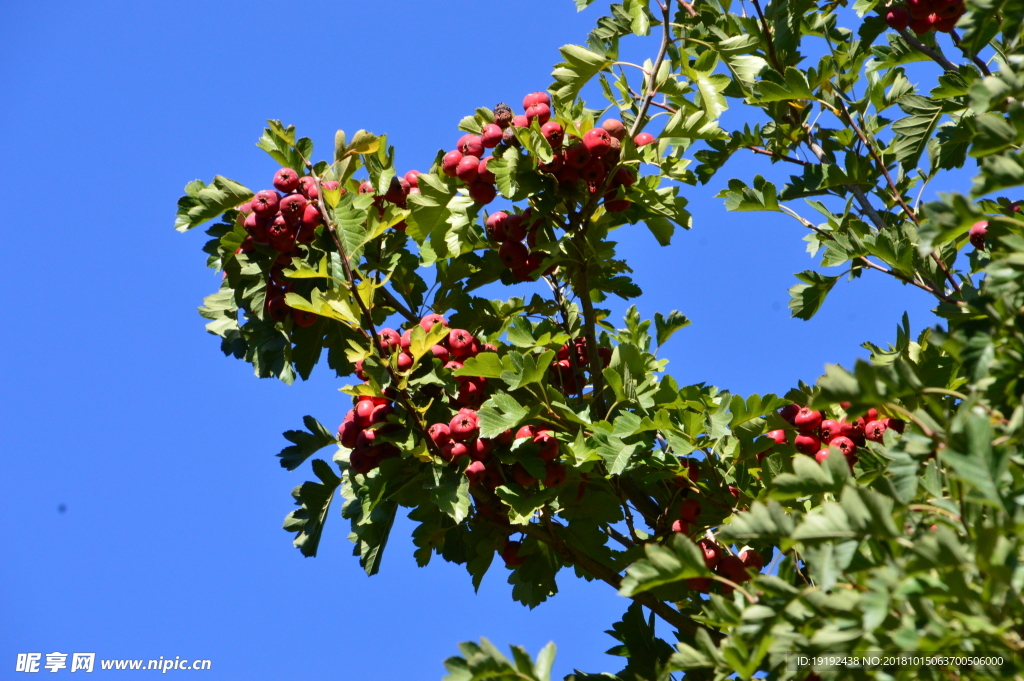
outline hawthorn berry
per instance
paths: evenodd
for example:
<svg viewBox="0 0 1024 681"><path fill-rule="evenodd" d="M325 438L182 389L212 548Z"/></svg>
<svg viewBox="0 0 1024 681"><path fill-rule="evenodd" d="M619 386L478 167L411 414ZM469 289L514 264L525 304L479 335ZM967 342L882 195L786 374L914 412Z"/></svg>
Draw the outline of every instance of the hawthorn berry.
<svg viewBox="0 0 1024 681"><path fill-rule="evenodd" d="M468 184L476 180L479 170L480 158L474 155L463 155L456 166L455 175L460 180Z"/></svg>
<svg viewBox="0 0 1024 681"><path fill-rule="evenodd" d="M888 9L885 15L885 20L888 26L898 31L905 30L908 26L909 17L905 9L901 7L895 7Z"/></svg>
<svg viewBox="0 0 1024 681"><path fill-rule="evenodd" d="M293 224L302 218L307 204L306 199L300 194L290 194L279 201L279 210L282 216L289 224Z"/></svg>
<svg viewBox="0 0 1024 681"><path fill-rule="evenodd" d="M299 179L299 190L307 200L311 201L319 198L319 192L317 187L315 178L311 176L304 176Z"/></svg>
<svg viewBox="0 0 1024 681"><path fill-rule="evenodd" d="M484 148L495 148L502 140L502 136L503 130L498 124L491 123L483 126L480 137L481 143Z"/></svg>
<svg viewBox="0 0 1024 681"><path fill-rule="evenodd" d="M438 314L428 314L420 320L419 324L424 331L430 332L435 324L440 324L443 326L447 326L447 322L446 318Z"/></svg>
<svg viewBox="0 0 1024 681"><path fill-rule="evenodd" d="M611 135L603 128L594 127L583 135L583 142L593 157L602 157L611 149Z"/></svg>
<svg viewBox="0 0 1024 681"><path fill-rule="evenodd" d="M525 115L529 123L536 119L541 126L550 120L551 110L548 104L538 103L531 106L526 110Z"/></svg>
<svg viewBox="0 0 1024 681"><path fill-rule="evenodd" d="M502 102L496 105L494 109L494 123L504 130L512 123L513 117L513 113L510 107L506 103Z"/></svg>
<svg viewBox="0 0 1024 681"><path fill-rule="evenodd" d="M266 311L271 318L277 322L283 322L287 318L290 308L285 301L284 296L275 296L267 300L266 307Z"/></svg>
<svg viewBox="0 0 1024 681"><path fill-rule="evenodd" d="M495 243L502 243L505 239L505 226L509 217L507 213L503 211L499 211L488 216L485 224L485 228L488 238Z"/></svg>
<svg viewBox="0 0 1024 681"><path fill-rule="evenodd" d="M274 187L280 191L286 193L294 192L299 186L299 176L292 168L283 168L278 170L274 177L273 182Z"/></svg>
<svg viewBox="0 0 1024 681"><path fill-rule="evenodd" d="M452 462L461 457L470 455L467 445L465 443L457 441L451 441L440 447L441 454L447 461Z"/></svg>
<svg viewBox="0 0 1024 681"><path fill-rule="evenodd" d="M691 498L683 501L680 507L680 518L687 522L692 523L701 515L701 505L699 501Z"/></svg>
<svg viewBox="0 0 1024 681"><path fill-rule="evenodd" d="M656 140L652 134L645 132L641 132L634 137L634 142L637 147L642 147L651 144Z"/></svg>
<svg viewBox="0 0 1024 681"><path fill-rule="evenodd" d="M471 183L468 189L469 196L477 203L485 206L495 199L497 195L497 191L494 185L480 180Z"/></svg>
<svg viewBox="0 0 1024 681"><path fill-rule="evenodd" d="M444 174L449 177L455 177L458 166L463 157L461 151L449 151L442 159L441 167Z"/></svg>
<svg viewBox="0 0 1024 681"><path fill-rule="evenodd" d="M882 443L884 438L884 434L887 429L887 427L883 420L872 420L865 425L864 430L864 435L866 439L877 443Z"/></svg>
<svg viewBox="0 0 1024 681"><path fill-rule="evenodd" d="M252 200L252 209L255 214L261 216L272 216L277 212L280 199L280 195L276 191L270 190L262 190L257 192Z"/></svg>
<svg viewBox="0 0 1024 681"><path fill-rule="evenodd" d="M291 311L291 315L294 323L298 326L303 327L308 327L314 324L320 318L316 314L303 310L293 309Z"/></svg>
<svg viewBox="0 0 1024 681"><path fill-rule="evenodd" d="M475 337L467 331L462 329L452 329L447 336L446 344L451 354L457 358L462 358L468 356L472 353L472 349Z"/></svg>
<svg viewBox="0 0 1024 681"><path fill-rule="evenodd" d="M555 461L551 461L545 464L545 477L543 481L545 487L549 488L558 486L566 481L566 471L565 466Z"/></svg>
<svg viewBox="0 0 1024 681"><path fill-rule="evenodd" d="M974 224L969 231L969 241L976 249L981 250L985 249L985 243L988 225L988 221L981 221Z"/></svg>
<svg viewBox="0 0 1024 681"><path fill-rule="evenodd" d="M378 336L382 348L385 353L390 353L395 347L400 347L401 337L394 329L386 328L379 331Z"/></svg>
<svg viewBox="0 0 1024 681"><path fill-rule="evenodd" d="M822 417L821 412L804 407L800 409L794 418L793 422L800 432L805 433L811 432L817 429L822 424Z"/></svg>
<svg viewBox="0 0 1024 681"><path fill-rule="evenodd" d="M563 154L565 165L570 168L574 168L578 170L584 168L589 162L591 158L590 150L587 147L581 140L577 139L570 143L566 148Z"/></svg>
<svg viewBox="0 0 1024 681"><path fill-rule="evenodd" d="M550 105L551 102L550 97L546 92L539 91L537 92L531 93L525 96L523 102L523 108L526 109L536 104Z"/></svg>
<svg viewBox="0 0 1024 681"><path fill-rule="evenodd" d="M702 539L698 544L702 551L705 564L708 569L714 570L717 566L721 558L721 549L716 543L706 539Z"/></svg>
<svg viewBox="0 0 1024 681"><path fill-rule="evenodd" d="M812 433L799 433L794 440L794 445L797 451L807 455L811 455L816 452L821 448L821 442L819 438Z"/></svg>
<svg viewBox="0 0 1024 681"><path fill-rule="evenodd" d="M800 412L800 407L795 404L790 404L781 408L778 413L782 419L792 424L796 415Z"/></svg>
<svg viewBox="0 0 1024 681"><path fill-rule="evenodd" d="M489 184L494 184L496 180L495 175L488 169L488 164L495 159L492 155L481 159L478 166L478 177L480 181Z"/></svg>
<svg viewBox="0 0 1024 681"><path fill-rule="evenodd" d="M519 241L507 240L499 247L498 254L503 264L510 269L516 269L524 265L529 255L528 248Z"/></svg>
<svg viewBox="0 0 1024 681"><path fill-rule="evenodd" d="M464 441L474 439L479 435L479 420L475 411L469 410L461 410L449 423L450 436L453 440Z"/></svg>
<svg viewBox="0 0 1024 681"><path fill-rule="evenodd" d="M548 142L553 150L557 150L561 146L564 135L564 129L557 121L549 121L540 126L541 133Z"/></svg>
<svg viewBox="0 0 1024 681"><path fill-rule="evenodd" d="M506 539L505 543L501 551L502 558L508 568L514 568L520 566L525 562L525 558L521 557L519 553L522 544L518 541L511 541Z"/></svg>
<svg viewBox="0 0 1024 681"><path fill-rule="evenodd" d="M748 569L760 572L764 566L764 560L760 553L751 549L745 549L738 554L739 559L744 565Z"/></svg>
<svg viewBox="0 0 1024 681"><path fill-rule="evenodd" d="M831 419L826 419L821 422L819 430L821 441L825 444L829 444L832 439L842 435L842 423L836 421Z"/></svg>
<svg viewBox="0 0 1024 681"><path fill-rule="evenodd" d="M451 440L450 431L447 424L439 423L431 425L428 429L428 434L435 443L439 446L446 444Z"/></svg>
<svg viewBox="0 0 1024 681"><path fill-rule="evenodd" d="M455 148L465 156L474 156L478 158L482 157L484 146L481 137L473 134L465 134L458 142Z"/></svg>

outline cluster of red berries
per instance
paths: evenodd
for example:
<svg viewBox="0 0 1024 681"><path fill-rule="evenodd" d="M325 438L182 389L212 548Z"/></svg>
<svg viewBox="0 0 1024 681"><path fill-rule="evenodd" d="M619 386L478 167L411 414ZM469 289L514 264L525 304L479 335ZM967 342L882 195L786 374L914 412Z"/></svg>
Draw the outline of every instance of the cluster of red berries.
<svg viewBox="0 0 1024 681"><path fill-rule="evenodd" d="M738 555L726 554L721 546L709 539L702 539L697 545L702 551L706 567L721 576L735 583L739 584L750 580L751 576L748 570L759 572L763 569L764 565L763 559L760 553L752 549L741 550ZM703 593L709 593L715 580L711 578L690 578L687 585L693 590ZM720 582L720 589L723 594L729 595L735 588Z"/></svg>
<svg viewBox="0 0 1024 681"><path fill-rule="evenodd" d="M378 195L375 187L371 181L364 181L359 185L358 193L374 195L374 205L377 209L380 216L384 215L387 202L405 210L407 206L408 195L420 193L418 178L421 173L416 170L411 170L401 177L393 177L386 192L382 195ZM406 221L403 220L393 226L396 231L405 231L407 226Z"/></svg>
<svg viewBox="0 0 1024 681"><path fill-rule="evenodd" d="M498 257L518 281L532 280L536 272L543 265L545 254L540 251L530 251L535 247L541 226L539 221L534 218L532 207L520 214L501 211L490 214L485 222L485 230L488 237L494 244L499 244ZM543 271L544 276L554 273L557 267L553 265Z"/></svg>
<svg viewBox="0 0 1024 681"><path fill-rule="evenodd" d="M911 29L918 35L922 35L932 30L940 32L950 33L966 10L963 0L907 0L904 6L890 6L885 13L885 21L891 27L897 30Z"/></svg>
<svg viewBox="0 0 1024 681"><path fill-rule="evenodd" d="M584 388L583 368L588 366L589 360L587 341L585 337L579 337L564 345L559 349L555 361L549 366L549 380L565 394L570 395L580 394ZM603 346L598 348L598 354L601 359L603 369L609 365L612 355L612 349Z"/></svg>
<svg viewBox="0 0 1024 681"><path fill-rule="evenodd" d="M377 442L378 436L396 430L399 426L395 423L388 422L387 417L395 412L390 401L384 398L367 396L360 396L356 401L354 408L348 412L338 430L338 440L343 446L352 450L349 459L350 467L358 473L365 474L377 467L385 459L400 456L400 449L392 443Z"/></svg>
<svg viewBox="0 0 1024 681"><path fill-rule="evenodd" d="M829 455L829 447L835 447L843 453L852 471L858 459L856 455L857 447L864 446L866 440L882 443L885 431L891 428L898 433L904 432L905 422L899 419L881 416L876 408L869 409L866 414L852 422L831 419L823 412L791 404L781 409L778 414L797 429L792 443L800 453L813 457L821 464ZM787 444L789 430L773 430L766 435L778 444ZM758 454L759 461L769 454L769 450ZM844 409L850 407L849 403L841 403Z"/></svg>
<svg viewBox="0 0 1024 681"><path fill-rule="evenodd" d="M493 454L496 447L511 447L515 441L527 440L538 448L537 456L544 462L545 476L542 481L545 487L555 487L566 480L566 470L559 460L559 442L549 429L528 425L522 426L515 431L507 430L493 438L479 438L479 419L476 411L464 408L459 411L449 424L438 423L429 427L429 434L442 451L442 456L453 464L458 464L459 457L468 457L472 459L465 472L472 486L481 485L492 490L511 479L523 487L530 487L538 483L538 479L531 475L521 463L502 464Z"/></svg>
<svg viewBox="0 0 1024 681"><path fill-rule="evenodd" d="M247 235L237 252L253 253L257 245L268 246L279 254L268 277L264 306L265 313L274 321L283 322L290 315L298 326L309 326L316 322L317 316L311 313L290 308L285 301L286 294L293 290L293 285L280 274L291 262L293 257L301 256L296 245L310 243L315 239L317 227L323 223L319 200L319 193L314 178L310 176L300 177L291 167L278 170L273 179L274 190L261 190L248 202L239 207ZM321 185L326 189L339 189L338 182L324 181Z"/></svg>

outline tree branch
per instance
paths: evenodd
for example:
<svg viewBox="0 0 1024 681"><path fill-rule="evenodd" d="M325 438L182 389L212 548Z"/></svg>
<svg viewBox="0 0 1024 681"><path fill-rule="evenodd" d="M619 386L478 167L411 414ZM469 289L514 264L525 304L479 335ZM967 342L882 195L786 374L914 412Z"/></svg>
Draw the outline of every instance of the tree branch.
<svg viewBox="0 0 1024 681"><path fill-rule="evenodd" d="M762 30L765 38L769 60L774 68L780 73L784 73L784 69L779 61L775 51L772 38L771 33L759 3L758 0L751 0L754 6L760 21Z"/></svg>
<svg viewBox="0 0 1024 681"><path fill-rule="evenodd" d="M812 165L804 160L778 153L761 147L753 146L747 146L746 148L757 154L762 154L780 160L803 166Z"/></svg>
<svg viewBox="0 0 1024 681"><path fill-rule="evenodd" d="M902 29L897 31L911 47L932 59L947 71L957 71L958 67L948 60L941 52L937 51L926 45L911 35L906 29Z"/></svg>
<svg viewBox="0 0 1024 681"><path fill-rule="evenodd" d="M986 63L978 56L969 52L967 49L962 46L959 34L955 30L951 30L950 35L955 46L960 49L964 56L973 62L985 76L990 76L991 72Z"/></svg>

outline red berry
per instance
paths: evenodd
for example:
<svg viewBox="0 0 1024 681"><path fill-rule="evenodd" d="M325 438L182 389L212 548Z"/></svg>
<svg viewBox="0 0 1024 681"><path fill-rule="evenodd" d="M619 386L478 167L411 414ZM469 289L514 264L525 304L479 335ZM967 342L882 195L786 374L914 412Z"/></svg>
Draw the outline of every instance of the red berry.
<svg viewBox="0 0 1024 681"><path fill-rule="evenodd" d="M521 547L521 543L517 541L512 541L506 540L501 555L507 567L512 568L518 567L524 563L525 559L518 554Z"/></svg>
<svg viewBox="0 0 1024 681"><path fill-rule="evenodd" d="M431 348L432 355L443 362L447 362L449 358L449 352L447 348L441 345L433 345Z"/></svg>
<svg viewBox="0 0 1024 681"><path fill-rule="evenodd" d="M428 429L428 434L435 443L439 446L446 444L451 440L449 428L447 424L439 423L431 425Z"/></svg>
<svg viewBox="0 0 1024 681"><path fill-rule="evenodd" d="M295 191L299 185L299 177L297 173L290 168L282 168L274 175L273 184L280 192L289 193Z"/></svg>
<svg viewBox="0 0 1024 681"><path fill-rule="evenodd" d="M551 101L549 96L546 92L538 91L525 96L523 102L523 108L527 109L535 104L541 104L550 105Z"/></svg>
<svg viewBox="0 0 1024 681"><path fill-rule="evenodd" d="M699 501L691 498L683 501L680 507L680 518L687 522L692 523L701 515L701 505Z"/></svg>
<svg viewBox="0 0 1024 681"><path fill-rule="evenodd" d="M478 180L470 184L468 191L470 197L477 203L485 206L495 199L497 195L497 191L494 185L480 180Z"/></svg>
<svg viewBox="0 0 1024 681"><path fill-rule="evenodd" d="M777 444L786 444L788 440L787 438L787 434L785 430L774 430L769 432L765 435L770 438Z"/></svg>
<svg viewBox="0 0 1024 681"><path fill-rule="evenodd" d="M490 439L478 438L467 445L471 457L477 461L484 461L490 453L492 446Z"/></svg>
<svg viewBox="0 0 1024 681"><path fill-rule="evenodd" d="M304 227L313 228L323 223L323 217L318 206L311 204L307 204L303 212L301 220Z"/></svg>
<svg viewBox="0 0 1024 681"><path fill-rule="evenodd" d="M478 485L482 483L487 476L488 470L484 462L477 460L469 464L465 472L471 486Z"/></svg>
<svg viewBox="0 0 1024 681"><path fill-rule="evenodd" d="M564 166L554 175L561 187L571 189L580 181L580 175L578 170L572 167Z"/></svg>
<svg viewBox="0 0 1024 681"><path fill-rule="evenodd" d="M480 181L489 184L494 184L496 180L495 175L487 168L490 161L494 160L494 156L489 156L480 160L478 167L478 177Z"/></svg>
<svg viewBox="0 0 1024 681"><path fill-rule="evenodd" d="M843 436L837 436L830 441L829 445L838 449L848 458L856 453L856 444L850 439Z"/></svg>
<svg viewBox="0 0 1024 681"><path fill-rule="evenodd" d="M547 431L540 431L534 436L532 442L540 446L539 457L543 460L549 462L556 460L559 455L559 447L558 440Z"/></svg>
<svg viewBox="0 0 1024 681"><path fill-rule="evenodd" d="M408 371L412 366L414 362L414 358L411 354L404 352L399 354L397 362L397 367L400 372Z"/></svg>
<svg viewBox="0 0 1024 681"><path fill-rule="evenodd" d="M526 214L509 214L508 218L505 225L505 237L506 241L517 241L521 242L526 236Z"/></svg>
<svg viewBox="0 0 1024 681"><path fill-rule="evenodd" d="M709 593L713 584L713 580L710 578L691 578L687 580L687 586L692 590L702 593Z"/></svg>
<svg viewBox="0 0 1024 681"><path fill-rule="evenodd" d="M462 153L458 151L450 151L442 158L442 172L449 177L456 177L456 170L463 157Z"/></svg>
<svg viewBox="0 0 1024 681"><path fill-rule="evenodd" d="M570 144L565 150L563 154L565 165L570 168L581 169L585 167L589 162L592 157L590 151L582 141L577 139Z"/></svg>
<svg viewBox="0 0 1024 681"><path fill-rule="evenodd" d="M594 184L599 184L604 181L607 171L604 162L599 158L594 157L580 172L580 178L589 183Z"/></svg>
<svg viewBox="0 0 1024 681"><path fill-rule="evenodd" d="M613 177L613 184L621 186L632 186L636 181L636 173L631 167L625 166L620 166L616 171Z"/></svg>
<svg viewBox="0 0 1024 681"><path fill-rule="evenodd" d="M502 140L502 128L494 123L483 125L482 133L480 137L481 143L484 148L495 148Z"/></svg>
<svg viewBox="0 0 1024 681"><path fill-rule="evenodd" d="M338 439L343 447L353 449L356 445L358 436L362 429L358 425L355 421L351 420L346 419L339 427L338 434ZM349 414L354 414L350 410Z"/></svg>
<svg viewBox="0 0 1024 681"><path fill-rule="evenodd" d="M476 341L475 337L467 331L462 329L452 329L447 336L446 344L451 354L457 358L465 357L471 354L474 341Z"/></svg>
<svg viewBox="0 0 1024 681"><path fill-rule="evenodd" d="M454 440L464 441L473 439L477 437L479 432L479 421L475 411L469 410L461 410L451 421L449 424L450 437Z"/></svg>
<svg viewBox="0 0 1024 681"><path fill-rule="evenodd" d="M319 318L316 314L302 310L292 309L291 314L293 321L297 326L304 327L308 327L314 324Z"/></svg>
<svg viewBox="0 0 1024 681"><path fill-rule="evenodd" d="M551 110L548 104L538 103L531 106L526 110L525 114L529 122L532 122L535 118L541 126L550 120Z"/></svg>
<svg viewBox="0 0 1024 681"><path fill-rule="evenodd" d="M354 408L355 414L355 421L361 428L365 428L371 424L371 418L373 414L373 410L378 406L374 404L372 400L359 400Z"/></svg>
<svg viewBox="0 0 1024 681"><path fill-rule="evenodd" d="M476 180L479 170L480 158L474 155L464 155L460 160L456 167L455 174L460 180L468 184Z"/></svg>
<svg viewBox="0 0 1024 681"><path fill-rule="evenodd" d="M279 201L279 210L282 216L289 224L293 224L301 219L307 206L307 200L300 194L290 194Z"/></svg>
<svg viewBox="0 0 1024 681"><path fill-rule="evenodd" d="M592 156L597 157L603 156L611 149L611 137L609 133L602 128L593 128L583 135L583 142L590 152Z"/></svg>
<svg viewBox="0 0 1024 681"><path fill-rule="evenodd" d="M721 558L721 549L717 544L707 539L703 539L697 544L702 550L704 557L705 564L708 569L714 570L717 566Z"/></svg>
<svg viewBox="0 0 1024 681"><path fill-rule="evenodd" d="M541 133L548 142L553 150L557 150L561 146L564 135L564 129L558 122L554 121L545 122L541 127Z"/></svg>
<svg viewBox="0 0 1024 681"><path fill-rule="evenodd" d="M474 156L478 158L482 156L484 146L481 137L473 134L465 134L459 141L455 148L465 156Z"/></svg>
<svg viewBox="0 0 1024 681"><path fill-rule="evenodd" d="M392 178L387 191L383 196L384 200L396 205L404 205L405 201L410 186L406 181L403 185L404 178L398 178L397 176Z"/></svg>
<svg viewBox="0 0 1024 681"><path fill-rule="evenodd" d="M641 147L645 146L654 142L655 140L654 136L646 132L642 132L634 137L634 142L637 147Z"/></svg>
<svg viewBox="0 0 1024 681"><path fill-rule="evenodd" d="M680 519L676 519L673 523L671 527L671 531L677 533L688 534L693 530L688 523Z"/></svg>
<svg viewBox="0 0 1024 681"><path fill-rule="evenodd" d="M468 447L462 442L451 441L440 447L441 456L450 462L453 462L460 457L469 455Z"/></svg>
<svg viewBox="0 0 1024 681"><path fill-rule="evenodd" d="M969 231L969 241L976 249L983 250L985 247L985 241L987 233L988 221L981 221L974 224Z"/></svg>
<svg viewBox="0 0 1024 681"><path fill-rule="evenodd" d="M820 430L820 436L823 443L828 444L832 439L842 434L842 424L832 419L821 421Z"/></svg>
<svg viewBox="0 0 1024 681"><path fill-rule="evenodd" d="M446 318L438 314L428 314L420 320L419 324L423 330L427 332L431 331L435 324L440 324L443 326L447 326L447 322Z"/></svg>
<svg viewBox="0 0 1024 681"><path fill-rule="evenodd" d="M552 461L545 464L545 477L543 481L545 486L549 488L558 486L566 481L566 468L560 463Z"/></svg>
<svg viewBox="0 0 1024 681"><path fill-rule="evenodd" d="M830 454L830 450L827 448L823 448L816 453L814 457L816 461L820 464L824 464Z"/></svg>
<svg viewBox="0 0 1024 681"><path fill-rule="evenodd" d="M299 190L307 200L319 199L319 193L315 179L311 176L302 176L299 181Z"/></svg>
<svg viewBox="0 0 1024 681"><path fill-rule="evenodd" d="M537 480L523 467L521 463L516 463L510 468L511 475L514 481L524 487L529 487L536 484Z"/></svg>
<svg viewBox="0 0 1024 681"><path fill-rule="evenodd" d="M905 9L901 7L895 7L888 9L885 15L885 21L890 27L898 31L905 30L908 26L909 17Z"/></svg>
<svg viewBox="0 0 1024 681"><path fill-rule="evenodd" d="M504 241L498 251L499 257L503 264L510 269L516 269L523 266L529 256L529 251L527 247L519 241Z"/></svg>
<svg viewBox="0 0 1024 681"><path fill-rule="evenodd" d="M627 200L608 200L606 199L603 204L606 211L610 213L616 213L623 212L629 209L631 205L631 202Z"/></svg>
<svg viewBox="0 0 1024 681"><path fill-rule="evenodd" d="M803 433L811 432L817 429L822 424L822 416L821 412L804 407L800 409L793 420L794 425Z"/></svg>
<svg viewBox="0 0 1024 681"><path fill-rule="evenodd" d="M499 244L505 240L505 226L509 217L507 213L503 211L499 211L488 216L485 225L486 232L491 241Z"/></svg>
<svg viewBox="0 0 1024 681"><path fill-rule="evenodd" d="M781 408L778 413L782 419L792 424L796 415L800 412L800 407L794 404L790 404Z"/></svg>
<svg viewBox="0 0 1024 681"><path fill-rule="evenodd" d="M807 433L800 433L795 437L794 445L799 452L807 455L811 455L816 452L821 448L821 441L816 435Z"/></svg>
<svg viewBox="0 0 1024 681"><path fill-rule="evenodd" d="M759 573L764 566L763 558L760 553L751 549L747 549L740 552L738 557L747 569L753 570Z"/></svg>
<svg viewBox="0 0 1024 681"><path fill-rule="evenodd" d="M887 429L887 427L883 420L872 420L866 424L864 431L865 439L882 444L884 434Z"/></svg>
<svg viewBox="0 0 1024 681"><path fill-rule="evenodd" d="M911 18L907 25L911 28L916 35L923 35L932 30L932 25L927 15L923 18Z"/></svg>
<svg viewBox="0 0 1024 681"><path fill-rule="evenodd" d="M401 337L394 329L387 328L380 330L378 337L380 341L380 344L386 354L395 348L400 347Z"/></svg>
<svg viewBox="0 0 1024 681"><path fill-rule="evenodd" d="M414 188L418 187L418 178L421 173L416 170L410 170L404 175L404 179L409 183L410 187Z"/></svg>
<svg viewBox="0 0 1024 681"><path fill-rule="evenodd" d="M905 427L905 423L903 420L892 418L886 418L882 420L887 429L891 429L898 433L903 434Z"/></svg>
<svg viewBox="0 0 1024 681"><path fill-rule="evenodd" d="M280 199L279 195L276 191L270 190L263 190L256 193L252 201L252 209L255 214L261 216L271 216L277 212Z"/></svg>
<svg viewBox="0 0 1024 681"><path fill-rule="evenodd" d="M513 127L529 127L529 119L524 115L516 115L513 120ZM503 136L504 139L504 133Z"/></svg>
<svg viewBox="0 0 1024 681"><path fill-rule="evenodd" d="M739 556L727 555L721 558L717 567L718 574L736 583L741 583L749 580L750 576L746 571L746 566ZM731 593L731 587L725 587L723 591L728 588Z"/></svg>

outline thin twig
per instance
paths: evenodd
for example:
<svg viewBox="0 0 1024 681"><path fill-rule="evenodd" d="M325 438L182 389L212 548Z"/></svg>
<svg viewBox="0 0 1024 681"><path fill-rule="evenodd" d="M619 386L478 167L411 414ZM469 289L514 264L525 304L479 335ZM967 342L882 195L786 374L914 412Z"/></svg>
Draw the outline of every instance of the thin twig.
<svg viewBox="0 0 1024 681"><path fill-rule="evenodd" d="M781 73L785 71L779 60L775 51L772 38L771 33L759 3L758 0L752 0L752 1L761 23L762 31L765 37L769 59L775 69Z"/></svg>
<svg viewBox="0 0 1024 681"><path fill-rule="evenodd" d="M754 146L745 147L755 153L766 155L779 160L804 166L812 165L805 161L760 147Z"/></svg>
<svg viewBox="0 0 1024 681"><path fill-rule="evenodd" d="M958 33L954 30L951 30L950 35L955 46L982 71L985 76L991 76L991 71L987 65L978 55L970 53L961 43L961 39Z"/></svg>
<svg viewBox="0 0 1024 681"><path fill-rule="evenodd" d="M897 31L911 47L932 59L946 70L955 72L959 69L951 62L940 52L935 50L924 44L905 29Z"/></svg>

